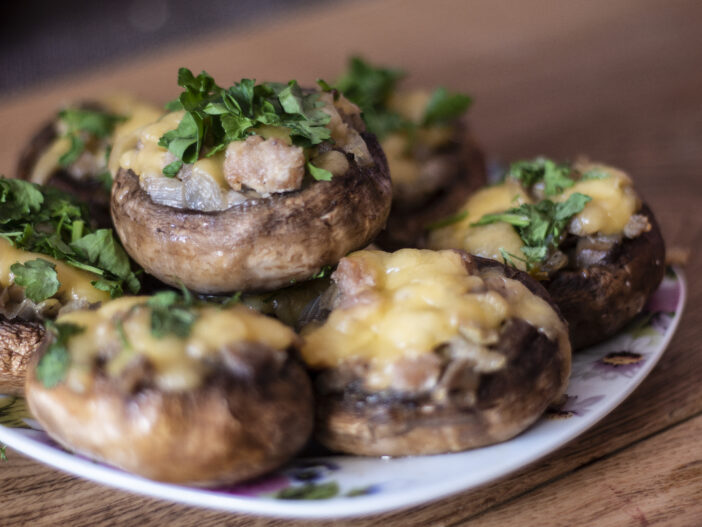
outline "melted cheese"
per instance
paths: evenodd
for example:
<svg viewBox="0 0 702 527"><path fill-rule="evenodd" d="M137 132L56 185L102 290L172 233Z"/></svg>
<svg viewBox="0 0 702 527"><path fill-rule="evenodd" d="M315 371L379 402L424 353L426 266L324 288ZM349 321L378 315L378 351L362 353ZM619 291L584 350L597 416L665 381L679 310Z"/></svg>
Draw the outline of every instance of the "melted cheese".
<svg viewBox="0 0 702 527"><path fill-rule="evenodd" d="M359 282L367 285L357 302L347 307L333 310L325 323L304 333L303 357L310 366L317 368L337 366L345 361L359 359L368 361L375 372L382 372L384 366L398 360L432 352L438 347L460 337L482 346L496 342L502 323L513 317L522 318L549 337L560 341L561 345L567 345L567 332L564 324L548 303L532 294L521 284L488 270L484 275L469 275L460 256L457 252L404 249L394 253L375 251L359 251L348 256L362 277Z"/></svg>
<svg viewBox="0 0 702 527"><path fill-rule="evenodd" d="M466 217L461 221L433 231L429 234L428 246L433 249L442 249L459 248L476 255L503 261L501 249L520 258L524 258L522 251L523 242L515 230L511 225L501 222L475 227L470 226L486 214L500 212L532 201L521 186L516 182L510 180L503 184L487 187L473 194L461 210L467 212ZM523 269L524 263L515 258L514 264Z"/></svg>
<svg viewBox="0 0 702 527"><path fill-rule="evenodd" d="M172 335L156 338L151 334L151 310L145 304L149 297L124 297L107 303L95 311L75 311L59 317L57 321L76 324L84 328L83 332L69 339L68 348L72 358L67 383L76 392L83 392L89 387L94 366L98 356L107 359L105 370L109 376L119 377L132 362L144 357L153 368L156 385L164 391L188 390L199 386L211 365L221 363L220 353L230 346L235 346L240 343L255 343L279 350L284 350L294 343L297 337L293 331L275 320L261 315L242 306L225 309L210 307L198 308L198 316L188 337L182 338ZM122 319L121 335L115 321Z"/></svg>
<svg viewBox="0 0 702 527"><path fill-rule="evenodd" d="M112 95L99 102L111 113L127 117L125 121L117 123L112 135L111 142L116 143L121 138L130 134L138 128L156 120L163 112L157 107L150 104L138 101L131 96L123 95ZM68 138L59 136L52 143L39 157L32 171L30 178L32 182L45 185L49 178L59 165L59 160L61 156L70 150L70 142ZM101 161L104 154L104 146L103 151L94 153Z"/></svg>
<svg viewBox="0 0 702 527"><path fill-rule="evenodd" d="M94 287L91 282L99 279L99 275L78 269L65 263L43 254L20 250L12 246L7 240L0 238L0 286L6 287L14 282L14 275L9 268L15 263L21 263L40 258L55 264L60 286L58 292L53 296L65 304L73 300L84 300L91 303L102 302L109 300L109 294Z"/></svg>
<svg viewBox="0 0 702 527"><path fill-rule="evenodd" d="M598 233L606 235L612 235L621 233L631 217L640 207L641 203L633 187L633 183L626 173L608 166L584 162L576 163L575 168L580 172L596 171L606 173L607 177L600 179L587 179L579 181L553 200L566 201L571 194L578 192L589 196L593 199L586 204L583 210L572 219L571 226L571 231L582 236Z"/></svg>

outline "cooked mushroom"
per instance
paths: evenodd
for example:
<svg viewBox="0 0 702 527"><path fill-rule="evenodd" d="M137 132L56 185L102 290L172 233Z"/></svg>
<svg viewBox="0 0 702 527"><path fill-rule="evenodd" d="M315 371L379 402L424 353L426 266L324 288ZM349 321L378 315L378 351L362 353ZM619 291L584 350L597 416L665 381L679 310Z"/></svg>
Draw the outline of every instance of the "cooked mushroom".
<svg viewBox="0 0 702 527"><path fill-rule="evenodd" d="M628 175L618 169L582 160L572 165L559 165L546 159L515 163L503 184L483 189L472 196L452 222L429 233L428 246L435 249L460 248L477 255L507 262L530 273L541 280L569 324L571 339L575 350L592 345L613 335L642 310L646 301L659 285L664 275L665 248L660 231L651 210L640 200Z"/></svg>
<svg viewBox="0 0 702 527"><path fill-rule="evenodd" d="M231 308L192 306L177 300L174 294L157 297L127 297L105 304L97 311L77 311L58 318L55 331L32 363L27 377L26 396L33 415L53 438L69 449L151 479L202 486L232 483L259 475L280 466L304 445L312 430L312 394L308 376L288 352L297 346L298 336L282 324L239 305Z"/></svg>
<svg viewBox="0 0 702 527"><path fill-rule="evenodd" d="M566 326L543 288L526 274L493 261L454 251L434 251L406 249L391 254L377 251L360 251L343 258L333 276L337 292L327 296L331 311L326 320L310 323L303 331L302 357L316 373L317 411L317 437L330 449L361 455L416 455L459 451L510 439L533 423L565 389L570 371L570 349Z"/></svg>
<svg viewBox="0 0 702 527"><path fill-rule="evenodd" d="M92 219L100 226L110 226L109 197L112 177L107 168L109 154L113 144L140 127L157 119L163 112L156 107L127 96L115 96L96 101L87 101L65 107L50 121L45 124L32 138L21 154L17 168L17 177L37 184L54 186L75 196L89 205Z"/></svg>
<svg viewBox="0 0 702 527"><path fill-rule="evenodd" d="M289 114L279 101L286 100L282 84L257 85L252 93L262 92L251 104L276 106L281 126L253 124L236 140L216 135L216 126L196 141L202 144L199 154L179 151L181 144L176 142L184 123L193 118L187 111L172 112L134 138L132 148L123 150L112 194L112 218L126 250L147 272L172 285L182 284L199 293L270 290L310 277L326 265L332 265L350 251L366 245L383 227L390 209L391 189L385 158L375 138L358 127L358 109L342 98L301 91L292 83L288 85L310 117L302 132L295 132L297 114ZM202 101L203 108L216 107L230 92L217 92ZM238 110L228 115L245 127L254 120ZM305 176L300 179L300 162L307 157ZM169 148L180 152L182 160L162 146L172 139ZM356 118L345 113L355 108ZM311 136L299 138L295 133L305 133ZM238 90L245 80L229 89ZM294 143L302 141L304 148Z"/></svg>
<svg viewBox="0 0 702 527"><path fill-rule="evenodd" d="M369 130L377 135L387 158L393 185L393 202L387 226L376 242L385 249L416 247L426 226L460 208L471 192L486 182L485 156L468 130L464 115L472 100L463 94L451 94L441 87L431 93L424 90L402 90L398 85L404 75L402 71L373 66L358 57L352 57L346 74L336 83L337 88L360 107Z"/></svg>

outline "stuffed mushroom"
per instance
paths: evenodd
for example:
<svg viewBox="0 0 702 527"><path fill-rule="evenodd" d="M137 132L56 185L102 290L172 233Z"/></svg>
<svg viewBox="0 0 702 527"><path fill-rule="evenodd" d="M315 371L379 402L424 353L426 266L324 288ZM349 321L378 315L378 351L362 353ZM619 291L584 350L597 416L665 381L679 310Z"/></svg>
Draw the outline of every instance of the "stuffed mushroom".
<svg viewBox="0 0 702 527"><path fill-rule="evenodd" d="M136 129L155 120L164 113L161 109L128 96L114 96L67 106L62 109L34 135L20 157L17 169L17 177L37 184L54 186L67 192L88 203L92 219L100 226L106 227L110 225L109 198L113 174L108 169L108 159L113 145Z"/></svg>
<svg viewBox="0 0 702 527"><path fill-rule="evenodd" d="M242 306L224 307L198 305L170 290L150 297L125 297L103 305L99 310L73 312L58 318L42 351L33 361L27 376L26 396L32 414L53 438L70 450L154 480L205 486L233 483L268 472L291 458L306 442L312 430L312 392L307 374L289 353L297 347L298 335L282 324Z"/></svg>
<svg viewBox="0 0 702 527"><path fill-rule="evenodd" d="M350 60L347 72L336 82L336 88L360 107L369 130L376 134L387 157L393 186L393 203L387 226L377 241L383 248L392 249L416 246L425 226L449 214L462 205L469 193L485 183L486 175L484 155L469 131L464 115L472 102L470 97L438 88L432 92L424 90L403 90L397 85L406 74L399 70L376 67L355 56Z"/></svg>
<svg viewBox="0 0 702 527"><path fill-rule="evenodd" d="M139 282L130 267L129 259L109 229L92 230L89 226L89 219L84 208L67 195L56 189L38 186L22 180L0 179L0 390L4 393L21 393L28 361L44 337L44 328L41 321L70 311L94 306L126 292L136 293L139 289Z"/></svg>
<svg viewBox="0 0 702 527"><path fill-rule="evenodd" d="M175 110L133 136L132 143L111 154L119 166L112 194L112 216L117 232L130 255L150 273L168 284L185 286L200 293L223 293L235 291L272 290L316 274L323 266L336 264L347 252L366 245L385 224L391 202L391 188L385 158L375 138L365 132L358 108L337 93L301 89L296 82L258 84L246 78L225 90L204 72L197 77L182 68L178 81L186 90L170 108Z"/></svg>
<svg viewBox="0 0 702 527"><path fill-rule="evenodd" d="M642 310L648 297L656 290L664 275L665 249L660 230L651 211L640 199L628 174L608 166L583 160L570 165L540 158L513 164L504 182L481 190L471 197L459 213L447 219L443 227L428 232L428 246L435 249L457 248L481 256L500 260L530 273L541 280L569 324L573 346L577 349L596 343L613 335Z"/></svg>
<svg viewBox="0 0 702 527"><path fill-rule="evenodd" d="M327 318L310 324L303 330L302 358L315 373L318 439L330 449L360 455L415 455L454 452L507 440L527 428L564 392L570 373L571 351L565 323L541 286L526 274L496 262L458 252L405 249L392 253L360 251L343 258L332 277L336 285L325 297Z"/></svg>

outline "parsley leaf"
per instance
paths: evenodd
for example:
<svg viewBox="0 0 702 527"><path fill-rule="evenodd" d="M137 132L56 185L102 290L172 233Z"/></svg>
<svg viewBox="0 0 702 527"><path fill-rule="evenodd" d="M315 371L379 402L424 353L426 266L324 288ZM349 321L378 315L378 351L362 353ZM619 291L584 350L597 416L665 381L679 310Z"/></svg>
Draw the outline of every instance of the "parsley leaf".
<svg viewBox="0 0 702 527"><path fill-rule="evenodd" d="M560 242L569 221L576 214L582 211L585 205L591 198L580 193L574 193L564 202L555 202L545 199L535 204L523 204L516 208L500 213L487 214L471 226L477 226L500 222L505 222L513 225L524 243L521 251L526 255L528 264L537 264L543 261L552 249L556 248Z"/></svg>
<svg viewBox="0 0 702 527"><path fill-rule="evenodd" d="M349 61L347 72L333 86L350 100L359 106L363 113L363 117L368 129L381 139L393 132L406 131L411 135L416 128L428 126L445 124L459 117L470 107L472 100L468 95L450 93L443 87L438 88L432 93L420 122L413 122L390 109L389 102L396 90L400 80L406 76L405 71L374 66L359 57L352 57Z"/></svg>
<svg viewBox="0 0 702 527"><path fill-rule="evenodd" d="M55 269L55 264L43 259L39 259L30 260L23 264L19 262L11 265L10 269L14 276L14 280L15 284L24 287L26 296L35 303L39 303L51 297L56 294L60 286L57 273Z"/></svg>
<svg viewBox="0 0 702 527"><path fill-rule="evenodd" d="M73 336L82 333L85 328L71 323L54 323L46 320L45 325L46 329L53 335L53 339L47 351L41 358L38 363L36 370L36 375L39 381L47 388L52 388L64 380L70 363L70 355L67 348L68 340Z"/></svg>
<svg viewBox="0 0 702 527"><path fill-rule="evenodd" d="M168 108L185 110L185 114L177 128L166 133L159 139L159 145L169 150L178 160L164 168L164 175L174 176L184 163L193 163L203 155L210 156L226 147L229 142L244 140L255 132L258 126L272 126L288 128L293 145L309 147L330 139L330 130L326 127L331 117L320 108L325 104L319 100L319 94L304 92L294 79L287 84L269 83L256 84L255 80L243 79L226 89L219 87L211 76L204 71L196 77L187 68L180 68L177 83L185 89L176 102L169 103Z"/></svg>
<svg viewBox="0 0 702 527"><path fill-rule="evenodd" d="M575 184L575 180L570 177L571 167L565 164L558 164L551 160L544 158L537 158L533 160L516 162L511 164L507 175L519 181L527 188L541 182L544 182L544 191L546 196L552 196L562 193L566 188L570 188Z"/></svg>
<svg viewBox="0 0 702 527"><path fill-rule="evenodd" d="M444 87L439 87L432 94L425 110L422 122L422 126L441 124L445 124L459 117L466 112L472 103L472 98L464 94L454 93L449 93Z"/></svg>
<svg viewBox="0 0 702 527"><path fill-rule="evenodd" d="M198 315L192 308L195 305L193 299L189 292L185 295L181 295L175 291L169 290L157 293L149 298L146 305L151 308L151 331L154 337L158 338L162 338L168 334L173 334L179 337L184 338L190 334L191 327L196 320Z"/></svg>
<svg viewBox="0 0 702 527"><path fill-rule="evenodd" d="M69 195L52 187L42 187L26 181L0 178L0 235L18 249L40 253L65 262L77 268L93 272L101 277L93 285L99 289L110 291L112 296L120 296L124 289L136 294L141 286L131 268L130 260L110 229L102 229L95 231L89 227L89 220L85 207L81 206Z"/></svg>
<svg viewBox="0 0 702 527"><path fill-rule="evenodd" d="M104 111L84 108L67 108L59 112L58 118L66 125L67 129L65 136L69 138L71 144L70 149L59 158L59 165L65 167L75 162L85 149L86 143L86 136L101 139L111 135L116 125L125 119L125 117Z"/></svg>
<svg viewBox="0 0 702 527"><path fill-rule="evenodd" d="M313 178L318 181L331 181L333 176L331 172L325 169L314 166L311 162L307 162L306 167L308 171Z"/></svg>
<svg viewBox="0 0 702 527"><path fill-rule="evenodd" d="M468 215L468 210L463 210L451 216L436 221L430 224L425 228L428 230L434 230L442 228L463 221Z"/></svg>

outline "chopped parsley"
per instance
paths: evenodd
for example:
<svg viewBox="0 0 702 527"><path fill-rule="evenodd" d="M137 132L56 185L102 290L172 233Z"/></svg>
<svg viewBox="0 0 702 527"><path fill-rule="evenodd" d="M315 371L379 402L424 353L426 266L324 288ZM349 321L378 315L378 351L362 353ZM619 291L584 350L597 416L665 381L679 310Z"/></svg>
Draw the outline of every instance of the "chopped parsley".
<svg viewBox="0 0 702 527"><path fill-rule="evenodd" d="M511 164L507 176L513 178L520 182L524 187L529 188L538 183L543 182L544 186L544 192L546 196L553 196L561 193L566 189L571 187L575 184L575 180L570 177L572 170L569 164L558 164L551 160L539 157L533 160L519 161Z"/></svg>
<svg viewBox="0 0 702 527"><path fill-rule="evenodd" d="M74 163L86 148L85 136L101 139L109 137L118 123L126 119L122 116L99 110L80 108L67 108L59 112L58 118L66 125L67 131L64 136L70 140L70 149L60 157L59 164L64 167Z"/></svg>
<svg viewBox="0 0 702 527"><path fill-rule="evenodd" d="M473 101L468 95L447 92L445 88L439 87L431 95L420 122L412 122L389 108L389 101L397 89L398 83L406 76L405 71L374 66L359 57L352 57L349 61L348 70L333 86L361 108L368 129L381 139L393 132L405 131L411 134L417 127L446 124L456 119L466 112Z"/></svg>
<svg viewBox="0 0 702 527"><path fill-rule="evenodd" d="M461 222L468 216L468 210L463 210L451 216L436 221L432 223L427 226L427 230L434 230L438 229Z"/></svg>
<svg viewBox="0 0 702 527"><path fill-rule="evenodd" d="M167 110L184 110L185 114L177 128L166 133L159 139L159 145L167 149L177 158L164 169L164 175L173 177L184 163L193 163L202 156L209 157L222 150L231 142L244 140L262 126L271 126L287 128L293 144L306 148L330 139L330 130L326 127L331 117L321 109L324 105L316 92L309 93L302 90L296 81L292 80L286 84L269 82L258 84L253 79L243 79L226 89L218 86L210 75L203 71L196 77L188 68L180 68L178 75L178 84L185 89L178 99L167 104Z"/></svg>
<svg viewBox="0 0 702 527"><path fill-rule="evenodd" d="M131 268L128 256L110 229L93 230L89 225L86 209L66 193L51 187L43 187L21 180L0 178L0 236L19 249L43 254L64 262L74 267L95 273L101 277L92 283L96 288L109 292L112 297L118 297L126 292L137 293L140 287L139 281ZM45 264L22 265L18 285L23 285L27 294L38 298L46 293L50 284L40 283L52 275Z"/></svg>
<svg viewBox="0 0 702 527"><path fill-rule="evenodd" d="M73 336L82 333L85 328L71 323L56 323L49 321L45 321L45 326L47 330L53 337L52 341L47 351L41 358L38 363L36 370L36 375L39 381L47 388L52 388L64 380L70 364L70 356L67 347L68 340Z"/></svg>
<svg viewBox="0 0 702 527"><path fill-rule="evenodd" d="M313 165L309 162L307 162L306 166L309 173L315 180L320 181L331 181L333 176L331 172L327 170Z"/></svg>
<svg viewBox="0 0 702 527"><path fill-rule="evenodd" d="M183 287L183 294L170 290L156 293L147 300L146 304L151 310L151 333L156 338L162 338L170 333L184 339L189 335L192 327L198 316L194 309L196 304L191 294Z"/></svg>
<svg viewBox="0 0 702 527"><path fill-rule="evenodd" d="M524 243L522 251L526 257L527 269L537 266L546 259L550 252L556 248L561 241L568 223L574 215L582 211L586 203L590 201L590 197L580 193L574 193L564 202L555 202L545 199L535 204L524 204L500 213L487 214L471 226L485 225L500 222L506 222L513 226Z"/></svg>
<svg viewBox="0 0 702 527"><path fill-rule="evenodd" d="M18 262L10 266L10 270L14 276L14 283L20 286L24 287L26 296L35 303L39 303L51 297L57 293L60 285L55 264L40 258L30 260L23 264Z"/></svg>

